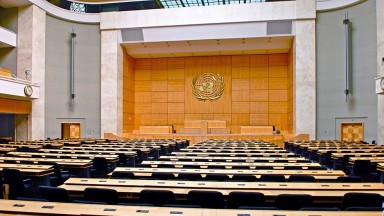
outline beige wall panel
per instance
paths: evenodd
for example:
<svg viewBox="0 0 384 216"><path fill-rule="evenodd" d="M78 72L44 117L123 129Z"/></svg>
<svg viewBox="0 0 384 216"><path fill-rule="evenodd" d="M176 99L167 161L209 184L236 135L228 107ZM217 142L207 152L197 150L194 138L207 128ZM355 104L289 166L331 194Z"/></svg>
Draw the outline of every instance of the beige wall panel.
<svg viewBox="0 0 384 216"><path fill-rule="evenodd" d="M272 114L286 114L287 112L287 102L269 102L269 113Z"/></svg>
<svg viewBox="0 0 384 216"><path fill-rule="evenodd" d="M155 70L151 70L151 80L157 80L155 81L162 80L167 80L168 78L168 73L166 69L161 70L159 69Z"/></svg>
<svg viewBox="0 0 384 216"><path fill-rule="evenodd" d="M288 54L271 54L273 55L269 55L269 66L279 66L288 65Z"/></svg>
<svg viewBox="0 0 384 216"><path fill-rule="evenodd" d="M202 114L202 119L205 120L214 120L214 114Z"/></svg>
<svg viewBox="0 0 384 216"><path fill-rule="evenodd" d="M214 114L214 120L221 120L226 121L227 126L232 124L232 115L230 114Z"/></svg>
<svg viewBox="0 0 384 216"><path fill-rule="evenodd" d="M269 101L276 102L286 102L288 99L288 91L286 90L269 90Z"/></svg>
<svg viewBox="0 0 384 216"><path fill-rule="evenodd" d="M152 111L152 103L140 103L136 102L135 105L135 114L150 114Z"/></svg>
<svg viewBox="0 0 384 216"><path fill-rule="evenodd" d="M168 92L168 102L184 102L184 92Z"/></svg>
<svg viewBox="0 0 384 216"><path fill-rule="evenodd" d="M250 125L259 126L264 126L269 125L269 119L268 114L250 114Z"/></svg>
<svg viewBox="0 0 384 216"><path fill-rule="evenodd" d="M276 128L276 130L286 130L288 129L287 122L287 114L269 114L269 125L274 125Z"/></svg>
<svg viewBox="0 0 384 216"><path fill-rule="evenodd" d="M168 125L168 114L152 114L151 117L151 125L158 125L156 126L164 125Z"/></svg>
<svg viewBox="0 0 384 216"><path fill-rule="evenodd" d="M249 67L250 63L250 56L246 55L239 55L237 56L232 56L232 67Z"/></svg>
<svg viewBox="0 0 384 216"><path fill-rule="evenodd" d="M146 69L150 70L151 68L151 59L136 59L135 62L135 70L140 70L145 69L146 71Z"/></svg>
<svg viewBox="0 0 384 216"><path fill-rule="evenodd" d="M185 120L202 120L202 114L185 114Z"/></svg>
<svg viewBox="0 0 384 216"><path fill-rule="evenodd" d="M269 110L268 102L250 102L250 113L253 114L268 114Z"/></svg>
<svg viewBox="0 0 384 216"><path fill-rule="evenodd" d="M232 79L232 90L235 91L248 91L249 89L249 79Z"/></svg>
<svg viewBox="0 0 384 216"><path fill-rule="evenodd" d="M232 114L232 125L249 125L250 114Z"/></svg>
<svg viewBox="0 0 384 216"><path fill-rule="evenodd" d="M269 99L269 91L267 90L250 90L250 101L256 101L254 102L258 101L256 102L263 101L268 101Z"/></svg>
<svg viewBox="0 0 384 216"><path fill-rule="evenodd" d="M232 113L241 113L248 114L250 110L250 103L248 102L232 102Z"/></svg>
<svg viewBox="0 0 384 216"><path fill-rule="evenodd" d="M264 89L264 90L269 88L269 78L253 78L251 79L250 80L250 89Z"/></svg>
<svg viewBox="0 0 384 216"><path fill-rule="evenodd" d="M138 103L150 103L152 100L152 92L146 92L140 91L136 91L135 94L135 102Z"/></svg>
<svg viewBox="0 0 384 216"><path fill-rule="evenodd" d="M232 69L232 79L249 79L249 75L250 71L249 67L235 67L233 68Z"/></svg>
<svg viewBox="0 0 384 216"><path fill-rule="evenodd" d="M145 69L136 69L135 72L135 80L138 81L147 80L147 81L151 80L151 71L153 70Z"/></svg>
<svg viewBox="0 0 384 216"><path fill-rule="evenodd" d="M269 89L287 89L287 78L269 78Z"/></svg>
<svg viewBox="0 0 384 216"><path fill-rule="evenodd" d="M152 112L150 113L155 114L164 114L168 113L168 104L166 103L151 103L151 105L152 109L151 107Z"/></svg>
<svg viewBox="0 0 384 216"><path fill-rule="evenodd" d="M168 102L168 92L164 91L165 92L152 92L151 97L151 102L154 103L164 103Z"/></svg>
<svg viewBox="0 0 384 216"><path fill-rule="evenodd" d="M169 58L168 61L168 69L184 69L185 65L185 58Z"/></svg>
<svg viewBox="0 0 384 216"><path fill-rule="evenodd" d="M248 102L249 100L249 91L232 91L232 101L235 102Z"/></svg>
<svg viewBox="0 0 384 216"><path fill-rule="evenodd" d="M152 81L151 89L153 92L166 91L168 90L168 81Z"/></svg>
<svg viewBox="0 0 384 216"><path fill-rule="evenodd" d="M251 55L250 58L250 66L253 67L268 67L269 59L269 55Z"/></svg>
<svg viewBox="0 0 384 216"><path fill-rule="evenodd" d="M168 66L168 58L153 58L155 59L151 59L151 69L154 70L167 70Z"/></svg>
<svg viewBox="0 0 384 216"><path fill-rule="evenodd" d="M270 66L269 69L269 77L274 77L287 78L288 76L288 70L287 66Z"/></svg>
<svg viewBox="0 0 384 216"><path fill-rule="evenodd" d="M269 77L269 67L267 66L261 66L259 67L250 67L250 78L265 78Z"/></svg>
<svg viewBox="0 0 384 216"><path fill-rule="evenodd" d="M184 121L185 117L184 114L168 114L168 124L171 125L184 125Z"/></svg>
<svg viewBox="0 0 384 216"><path fill-rule="evenodd" d="M185 76L184 75L184 68L180 68L178 69L168 69L168 80L184 80Z"/></svg>
<svg viewBox="0 0 384 216"><path fill-rule="evenodd" d="M174 113L179 114L183 114L184 112L184 103L168 103L168 111L167 109L168 114L172 114Z"/></svg>
<svg viewBox="0 0 384 216"><path fill-rule="evenodd" d="M185 89L185 81L183 80L169 80L168 83L168 91L184 91ZM191 88L190 85L189 88Z"/></svg>
<svg viewBox="0 0 384 216"><path fill-rule="evenodd" d="M135 80L135 92L144 91L148 92L151 91L152 91L152 82L150 81L145 81Z"/></svg>

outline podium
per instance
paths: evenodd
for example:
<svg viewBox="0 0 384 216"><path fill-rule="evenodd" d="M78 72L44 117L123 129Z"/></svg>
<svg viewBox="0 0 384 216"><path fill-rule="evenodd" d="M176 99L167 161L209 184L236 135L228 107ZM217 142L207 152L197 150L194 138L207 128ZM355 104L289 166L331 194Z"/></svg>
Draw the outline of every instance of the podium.
<svg viewBox="0 0 384 216"><path fill-rule="evenodd" d="M226 128L226 121L218 120L186 120L184 123L184 128L180 129L180 133L187 134L228 134L230 133L230 129Z"/></svg>

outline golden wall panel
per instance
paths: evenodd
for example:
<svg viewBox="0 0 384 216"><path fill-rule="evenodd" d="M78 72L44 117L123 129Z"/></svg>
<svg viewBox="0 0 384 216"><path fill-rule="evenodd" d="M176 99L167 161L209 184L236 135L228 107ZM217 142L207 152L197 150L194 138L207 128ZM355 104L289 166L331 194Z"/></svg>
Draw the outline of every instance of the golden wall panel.
<svg viewBox="0 0 384 216"><path fill-rule="evenodd" d="M135 92L139 92L143 91L148 92L152 91L152 83L151 81L147 81L135 80Z"/></svg>
<svg viewBox="0 0 384 216"><path fill-rule="evenodd" d="M151 59L136 59L135 62L135 70L137 70L146 69L151 70Z"/></svg>
<svg viewBox="0 0 384 216"><path fill-rule="evenodd" d="M269 90L250 90L250 101L268 101L269 99Z"/></svg>
<svg viewBox="0 0 384 216"><path fill-rule="evenodd" d="M164 70L156 69L158 70L151 70L151 80L159 81L160 80L167 80L168 78L168 73L166 69Z"/></svg>
<svg viewBox="0 0 384 216"><path fill-rule="evenodd" d="M246 55L239 55L235 56L232 56L232 66L235 67L249 67L250 61L250 56Z"/></svg>
<svg viewBox="0 0 384 216"><path fill-rule="evenodd" d="M202 119L205 120L214 120L214 114L202 114Z"/></svg>
<svg viewBox="0 0 384 216"><path fill-rule="evenodd" d="M140 103L136 102L135 105L135 114L150 114L152 111L152 103Z"/></svg>
<svg viewBox="0 0 384 216"><path fill-rule="evenodd" d="M151 95L151 102L154 103L162 103L160 102L164 103L168 102L168 92L166 91L162 92L153 92Z"/></svg>
<svg viewBox="0 0 384 216"><path fill-rule="evenodd" d="M235 102L246 102L250 101L249 97L250 91L232 91L232 101Z"/></svg>
<svg viewBox="0 0 384 216"><path fill-rule="evenodd" d="M287 66L288 64L288 55L286 54L272 54L274 55L269 55L269 66Z"/></svg>
<svg viewBox="0 0 384 216"><path fill-rule="evenodd" d="M184 104L184 91L182 92L173 92L169 91L168 94L168 102L183 102Z"/></svg>
<svg viewBox="0 0 384 216"><path fill-rule="evenodd" d="M184 80L184 68L180 68L176 69L168 69L168 77L167 75L169 81L170 80Z"/></svg>
<svg viewBox="0 0 384 216"><path fill-rule="evenodd" d="M251 55L250 58L250 66L253 67L268 67L269 60L269 56L271 55Z"/></svg>
<svg viewBox="0 0 384 216"><path fill-rule="evenodd" d="M136 103L150 103L152 100L152 92L136 91L135 94L135 99Z"/></svg>
<svg viewBox="0 0 384 216"><path fill-rule="evenodd" d="M184 123L185 115L183 114L168 114L168 124L171 125L183 125Z"/></svg>
<svg viewBox="0 0 384 216"><path fill-rule="evenodd" d="M232 114L232 125L249 125L250 114Z"/></svg>
<svg viewBox="0 0 384 216"><path fill-rule="evenodd" d="M286 115L287 111L287 102L269 102L269 113L277 113L281 114L285 113Z"/></svg>
<svg viewBox="0 0 384 216"><path fill-rule="evenodd" d="M30 101L21 101L17 100L5 99L0 98L0 105L1 103L0 109L0 113L4 113L23 114L31 114L32 104Z"/></svg>
<svg viewBox="0 0 384 216"><path fill-rule="evenodd" d="M185 120L202 120L202 114L185 114Z"/></svg>
<svg viewBox="0 0 384 216"><path fill-rule="evenodd" d="M232 79L249 79L250 72L250 68L248 67L233 67L232 70Z"/></svg>
<svg viewBox="0 0 384 216"><path fill-rule="evenodd" d="M168 90L168 81L152 81L151 85L151 89L153 92L166 91Z"/></svg>
<svg viewBox="0 0 384 216"><path fill-rule="evenodd" d="M250 102L232 102L232 113L240 113L249 114L250 108Z"/></svg>
<svg viewBox="0 0 384 216"><path fill-rule="evenodd" d="M168 103L151 103L152 106L151 111L152 114L164 114L168 113Z"/></svg>
<svg viewBox="0 0 384 216"><path fill-rule="evenodd" d="M184 91L185 89L185 81L183 80L169 80L168 83L168 91Z"/></svg>
<svg viewBox="0 0 384 216"><path fill-rule="evenodd" d="M269 78L251 78L250 81L250 89L255 89L259 90L262 89L266 90L264 89L269 89Z"/></svg>
<svg viewBox="0 0 384 216"><path fill-rule="evenodd" d="M247 91L249 90L249 86L250 80L248 79L232 79L232 90L235 91Z"/></svg>
<svg viewBox="0 0 384 216"><path fill-rule="evenodd" d="M258 126L258 125L262 126L269 125L269 119L268 114L250 114L250 125L253 125Z"/></svg>
<svg viewBox="0 0 384 216"><path fill-rule="evenodd" d="M252 78L268 78L269 76L269 67L267 66L260 66L256 67L250 67L249 74L250 72L249 77Z"/></svg>
<svg viewBox="0 0 384 216"><path fill-rule="evenodd" d="M160 126L168 125L168 114L152 114L151 117L151 125L155 125Z"/></svg>
<svg viewBox="0 0 384 216"><path fill-rule="evenodd" d="M268 107L269 103L267 102L250 102L250 113L253 114L268 114L269 112L269 105Z"/></svg>
<svg viewBox="0 0 384 216"><path fill-rule="evenodd" d="M168 58L168 69L184 69L185 65L185 58Z"/></svg>
<svg viewBox="0 0 384 216"><path fill-rule="evenodd" d="M269 90L269 101L276 102L286 102L288 99L288 93L286 89L284 90Z"/></svg>
<svg viewBox="0 0 384 216"><path fill-rule="evenodd" d="M168 103L168 108L167 113L170 114L183 114L185 113L184 108L184 103Z"/></svg>
<svg viewBox="0 0 384 216"><path fill-rule="evenodd" d="M151 79L151 71L153 70L147 69L136 69L135 72L135 80L137 81L141 81L145 80L150 81Z"/></svg>
<svg viewBox="0 0 384 216"><path fill-rule="evenodd" d="M230 114L214 114L214 120L225 120L227 125L231 125L232 123L232 115Z"/></svg>
<svg viewBox="0 0 384 216"><path fill-rule="evenodd" d="M287 78L269 78L269 89L287 89L288 85L287 87Z"/></svg>
<svg viewBox="0 0 384 216"><path fill-rule="evenodd" d="M269 69L269 77L273 77L277 78L279 77L286 78L288 77L288 73L287 66L270 66Z"/></svg>
<svg viewBox="0 0 384 216"><path fill-rule="evenodd" d="M151 59L151 69L154 70L167 70L168 66L168 58L153 58L155 59Z"/></svg>

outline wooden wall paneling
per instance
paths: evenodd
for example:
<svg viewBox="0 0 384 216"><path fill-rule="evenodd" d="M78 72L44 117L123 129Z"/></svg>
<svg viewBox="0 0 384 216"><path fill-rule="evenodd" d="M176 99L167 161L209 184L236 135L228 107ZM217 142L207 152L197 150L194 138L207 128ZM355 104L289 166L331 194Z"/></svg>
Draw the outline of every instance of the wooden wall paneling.
<svg viewBox="0 0 384 216"><path fill-rule="evenodd" d="M189 114L189 113L187 114L186 112L185 116L185 120L202 120L202 114Z"/></svg>
<svg viewBox="0 0 384 216"><path fill-rule="evenodd" d="M278 130L287 130L287 114L269 114L269 125L271 125L275 126L275 129Z"/></svg>
<svg viewBox="0 0 384 216"><path fill-rule="evenodd" d="M134 103L132 102L127 101L123 101L123 112L126 113L133 114L134 112Z"/></svg>
<svg viewBox="0 0 384 216"><path fill-rule="evenodd" d="M134 91L135 86L134 85L134 80L129 79L129 78L127 75L125 78L124 76L123 83L123 89L125 89L129 90Z"/></svg>
<svg viewBox="0 0 384 216"><path fill-rule="evenodd" d="M249 88L253 90L265 90L269 89L269 78L251 78L249 82Z"/></svg>
<svg viewBox="0 0 384 216"><path fill-rule="evenodd" d="M225 120L227 125L228 126L232 125L232 115L228 113L229 114L215 114L217 113L213 114L214 116L214 118L212 119L217 120Z"/></svg>
<svg viewBox="0 0 384 216"><path fill-rule="evenodd" d="M268 114L269 112L269 103L267 102L250 102L250 113L253 114Z"/></svg>
<svg viewBox="0 0 384 216"><path fill-rule="evenodd" d="M214 120L214 114L202 114L202 120Z"/></svg>
<svg viewBox="0 0 384 216"><path fill-rule="evenodd" d="M140 70L145 69L150 70L151 68L151 59L136 59L135 62L135 70Z"/></svg>
<svg viewBox="0 0 384 216"><path fill-rule="evenodd" d="M0 105L1 103L0 109L0 113L4 113L23 114L31 114L32 104L30 101L21 101L17 100L5 99L0 98Z"/></svg>
<svg viewBox="0 0 384 216"><path fill-rule="evenodd" d="M232 125L249 125L249 120L250 114L232 114Z"/></svg>
<svg viewBox="0 0 384 216"><path fill-rule="evenodd" d="M135 84L134 82L135 88L135 92L148 92L152 91L152 81L145 81L139 80L135 80Z"/></svg>
<svg viewBox="0 0 384 216"><path fill-rule="evenodd" d="M170 114L184 114L185 112L184 103L168 103L168 108L167 113Z"/></svg>
<svg viewBox="0 0 384 216"><path fill-rule="evenodd" d="M269 66L275 66L288 65L288 54L273 54L269 55Z"/></svg>
<svg viewBox="0 0 384 216"><path fill-rule="evenodd" d="M288 99L288 92L285 88L285 90L269 90L269 101L278 102L286 102Z"/></svg>
<svg viewBox="0 0 384 216"><path fill-rule="evenodd" d="M182 114L169 113L168 116L168 124L173 125L184 125L185 117L185 116L186 115Z"/></svg>
<svg viewBox="0 0 384 216"><path fill-rule="evenodd" d="M185 65L185 58L181 57L179 58L168 58L167 65L168 63L168 70L173 69L184 69Z"/></svg>
<svg viewBox="0 0 384 216"><path fill-rule="evenodd" d="M246 102L250 101L250 99L249 95L250 91L232 91L232 101L237 102Z"/></svg>
<svg viewBox="0 0 384 216"><path fill-rule="evenodd" d="M269 114L250 114L250 125L257 125L255 126L259 125L263 126L264 125L270 125L269 122Z"/></svg>
<svg viewBox="0 0 384 216"><path fill-rule="evenodd" d="M135 99L136 103L151 103L152 97L152 92L138 91L136 91L135 94Z"/></svg>
<svg viewBox="0 0 384 216"><path fill-rule="evenodd" d="M168 91L184 92L186 83L184 80L169 80L168 83ZM190 85L189 88L191 88ZM192 84L192 79L191 82Z"/></svg>
<svg viewBox="0 0 384 216"><path fill-rule="evenodd" d="M152 93L153 92L167 91L168 89L168 81L152 81L151 86Z"/></svg>
<svg viewBox="0 0 384 216"><path fill-rule="evenodd" d="M168 114L152 114L151 117L151 125L155 125L156 127L156 125L160 126L164 125L168 125Z"/></svg>
<svg viewBox="0 0 384 216"><path fill-rule="evenodd" d="M147 81L151 80L151 71L153 70L147 69L135 69L135 81L140 81L147 80Z"/></svg>
<svg viewBox="0 0 384 216"><path fill-rule="evenodd" d="M156 70L151 70L151 80L159 81L164 80L168 80L168 73L166 69L161 69L163 70L158 69Z"/></svg>
<svg viewBox="0 0 384 216"><path fill-rule="evenodd" d="M249 72L249 77L252 78L268 78L269 76L269 67L267 66L261 66L259 67L250 67Z"/></svg>
<svg viewBox="0 0 384 216"><path fill-rule="evenodd" d="M287 112L287 102L269 102L269 107L268 105L269 112L267 113L273 113L286 114Z"/></svg>
<svg viewBox="0 0 384 216"><path fill-rule="evenodd" d="M167 70L168 66L168 58L154 58L150 60L151 64L151 70Z"/></svg>
<svg viewBox="0 0 384 216"><path fill-rule="evenodd" d="M152 92L151 97L151 99L150 97L152 103L164 103L168 102L168 92L166 91L162 92Z"/></svg>
<svg viewBox="0 0 384 216"><path fill-rule="evenodd" d="M288 87L288 83L287 78L269 78L269 89L287 89Z"/></svg>
<svg viewBox="0 0 384 216"><path fill-rule="evenodd" d="M184 80L185 74L184 76L185 71L184 73L184 68L179 68L177 69L169 69L167 70L168 76L167 75L169 81L170 80Z"/></svg>
<svg viewBox="0 0 384 216"><path fill-rule="evenodd" d="M288 76L288 70L287 66L270 66L269 69L269 77L276 77L287 78Z"/></svg>
<svg viewBox="0 0 384 216"><path fill-rule="evenodd" d="M134 100L135 98L134 91L129 90L127 89L123 89L123 101L135 102L134 101L136 100Z"/></svg>
<svg viewBox="0 0 384 216"><path fill-rule="evenodd" d="M250 110L250 102L232 102L232 112L233 114L238 113L249 114Z"/></svg>
<svg viewBox="0 0 384 216"><path fill-rule="evenodd" d="M250 74L250 70L249 67L233 67L232 70L232 79L249 79Z"/></svg>
<svg viewBox="0 0 384 216"><path fill-rule="evenodd" d="M167 96L168 102L182 102L184 105L184 91L176 92L169 91L168 94L168 98Z"/></svg>
<svg viewBox="0 0 384 216"><path fill-rule="evenodd" d="M236 56L232 56L232 67L249 67L250 63L250 56L248 55L234 55Z"/></svg>
<svg viewBox="0 0 384 216"><path fill-rule="evenodd" d="M258 102L265 101L269 101L269 91L267 90L249 90L250 94L249 98L251 102Z"/></svg>
<svg viewBox="0 0 384 216"><path fill-rule="evenodd" d="M248 91L249 89L249 83L250 85L249 79L232 79L232 91Z"/></svg>
<svg viewBox="0 0 384 216"><path fill-rule="evenodd" d="M268 67L269 61L269 55L252 55L249 57L250 61L250 67Z"/></svg>
<svg viewBox="0 0 384 216"><path fill-rule="evenodd" d="M135 114L148 114L152 113L152 103L142 103L136 102L135 105Z"/></svg>
<svg viewBox="0 0 384 216"><path fill-rule="evenodd" d="M168 103L151 103L151 113L154 114L167 114L168 112Z"/></svg>
<svg viewBox="0 0 384 216"><path fill-rule="evenodd" d="M135 114L135 129L138 129L140 125L141 126L146 125L151 125L151 114Z"/></svg>

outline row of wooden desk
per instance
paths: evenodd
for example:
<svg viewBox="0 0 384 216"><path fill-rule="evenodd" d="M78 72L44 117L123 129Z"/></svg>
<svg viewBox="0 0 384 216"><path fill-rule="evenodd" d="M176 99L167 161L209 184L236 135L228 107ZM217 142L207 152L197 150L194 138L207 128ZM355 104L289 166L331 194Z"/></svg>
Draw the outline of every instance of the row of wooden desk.
<svg viewBox="0 0 384 216"><path fill-rule="evenodd" d="M169 216L179 215L188 216L252 216L332 216L381 216L382 212L367 212L363 211L359 212L343 211L293 211L271 210L251 210L229 209L213 209L193 208L157 207L135 206L101 205L80 204L70 203L40 202L32 201L10 200L0 200L0 211L1 215L8 216L22 215L26 214L31 215L99 215L108 216L106 215L125 216L129 215L136 216L150 215L153 216Z"/></svg>

